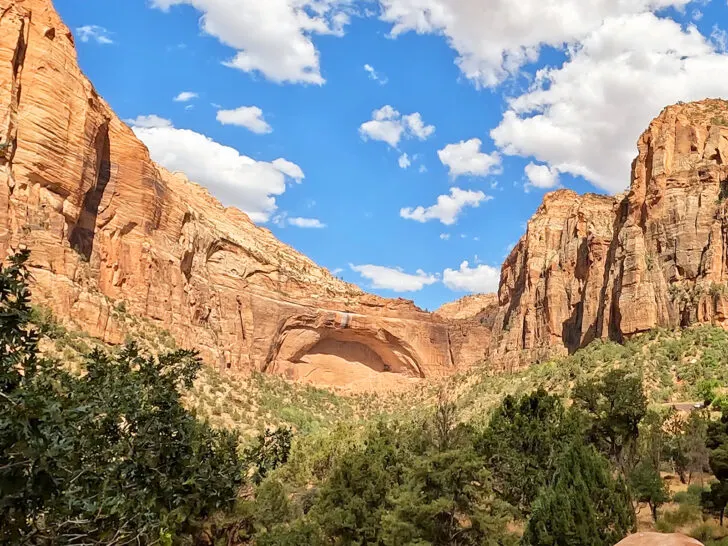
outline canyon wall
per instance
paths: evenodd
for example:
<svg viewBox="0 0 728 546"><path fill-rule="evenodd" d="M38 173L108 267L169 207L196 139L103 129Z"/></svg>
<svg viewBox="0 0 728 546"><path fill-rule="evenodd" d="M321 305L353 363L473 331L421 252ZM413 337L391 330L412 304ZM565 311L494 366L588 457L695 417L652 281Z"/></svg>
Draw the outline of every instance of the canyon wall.
<svg viewBox="0 0 728 546"><path fill-rule="evenodd" d="M271 371L319 383L348 386L380 385L384 378L396 380L446 375L484 358L489 331L480 324L460 323L423 312L408 301L383 299L333 277L328 271L276 239L268 230L255 226L245 214L233 208L225 208L203 188L156 165L130 128L116 116L78 67L73 35L60 19L49 0L0 0L0 250L3 254L24 244L32 251L33 297L93 336L115 344L124 340L124 315L139 316L170 332L181 346L197 348L207 362L222 369ZM476 345L464 343L462 338L480 340Z"/></svg>
<svg viewBox="0 0 728 546"><path fill-rule="evenodd" d="M493 362L508 369L579 349L597 337L618 340L658 327L679 327L702 321L728 327L728 122L728 102L718 99L667 107L640 138L629 193L613 197L580 195L564 190L550 193L528 224L527 231L503 265L499 294L499 309L492 335L490 355Z"/></svg>

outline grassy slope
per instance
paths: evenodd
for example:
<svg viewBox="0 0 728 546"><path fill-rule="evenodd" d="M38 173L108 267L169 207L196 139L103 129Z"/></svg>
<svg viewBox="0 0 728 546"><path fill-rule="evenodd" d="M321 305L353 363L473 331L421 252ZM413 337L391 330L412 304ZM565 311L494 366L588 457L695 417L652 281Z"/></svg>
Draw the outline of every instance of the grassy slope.
<svg viewBox="0 0 728 546"><path fill-rule="evenodd" d="M631 367L644 376L649 398L653 404L701 400L700 387L706 380L714 380L721 387L728 383L728 333L712 326L698 326L682 331L656 330L620 345L615 343L597 341L569 357L533 366L520 372L506 375L491 374L486 364L442 381L422 384L405 393L345 395L287 381L279 377L255 373L248 375L222 374L209 367L204 367L194 387L187 395L187 402L197 415L217 426L237 429L248 438L270 426L289 425L304 434L324 431L339 423L369 421L378 416L401 416L420 414L434 403L442 390L458 404L463 419L482 419L505 395L529 392L541 386L551 392L567 395L577 381L600 375L612 367ZM94 348L114 349L80 332L67 329L58 323L47 309L37 308L34 320L45 336L41 346L48 355L56 357L73 371L83 371L83 355ZM126 326L128 339L134 339L145 349L154 353L175 349L174 340L169 334L146 321L127 314L122 307L114 311Z"/></svg>

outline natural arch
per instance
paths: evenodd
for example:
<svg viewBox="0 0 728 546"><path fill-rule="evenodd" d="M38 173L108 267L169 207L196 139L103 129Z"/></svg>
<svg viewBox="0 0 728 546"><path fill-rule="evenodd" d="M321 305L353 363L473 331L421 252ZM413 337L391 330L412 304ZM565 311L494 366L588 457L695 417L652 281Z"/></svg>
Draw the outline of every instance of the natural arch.
<svg viewBox="0 0 728 546"><path fill-rule="evenodd" d="M347 387L359 390L384 386L424 376L417 358L405 343L383 330L350 329L319 327L315 328L298 326L286 329L280 334L275 353L271 358L267 370L284 374L289 378L314 384L338 387Z"/></svg>

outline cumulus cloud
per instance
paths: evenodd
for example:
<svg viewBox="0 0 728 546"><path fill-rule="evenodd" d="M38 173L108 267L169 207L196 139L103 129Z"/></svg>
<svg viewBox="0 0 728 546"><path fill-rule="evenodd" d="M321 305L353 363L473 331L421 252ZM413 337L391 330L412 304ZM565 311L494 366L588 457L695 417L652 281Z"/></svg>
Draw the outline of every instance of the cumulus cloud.
<svg viewBox="0 0 728 546"><path fill-rule="evenodd" d="M435 275L428 274L421 270L417 270L415 274L410 274L406 273L400 268L393 268L376 265L354 265L350 264L350 268L371 282L371 287L377 289L385 289L392 290L396 292L413 292L418 291L429 285L436 283L439 278Z"/></svg>
<svg viewBox="0 0 728 546"><path fill-rule="evenodd" d="M516 8L511 0L379 0L382 10L381 19L392 24L391 33L394 37L412 31L421 34L437 34L445 37L458 54L457 64L464 75L478 85L494 86L516 72L526 63L536 60L543 46L561 47L565 43L576 43L600 26L606 18L657 10L671 6L682 8L692 0L560 0L556 2L540 0L519 0Z"/></svg>
<svg viewBox="0 0 728 546"><path fill-rule="evenodd" d="M188 102L195 99L199 97L198 93L189 91L180 92L180 93L172 99L176 102Z"/></svg>
<svg viewBox="0 0 728 546"><path fill-rule="evenodd" d="M388 81L387 77L380 73L375 70L374 67L368 64L364 64L364 69L368 74L370 79L377 82L381 85L387 85Z"/></svg>
<svg viewBox="0 0 728 546"><path fill-rule="evenodd" d="M445 225L450 225L455 224L459 216L466 207L478 207L482 202L491 200L493 198L480 191L464 190L453 186L450 190L450 195L440 195L437 199L437 204L427 207L419 206L415 208L402 208L400 211L400 217L423 223L432 220L438 220Z"/></svg>
<svg viewBox="0 0 728 546"><path fill-rule="evenodd" d="M559 175L558 170L547 165L537 165L532 162L525 167L524 171L529 182L528 182L527 186L545 189L555 188L559 182Z"/></svg>
<svg viewBox="0 0 728 546"><path fill-rule="evenodd" d="M167 122L156 116L140 116L141 125L132 124L134 132L147 146L153 159L169 170L183 172L190 179L205 186L226 206L235 206L246 212L254 222L266 222L277 209L275 196L285 193L287 181L300 182L305 176L298 165L281 158L272 162L258 161L243 155L233 148L218 143L202 134L190 130L174 128L171 123L149 122L150 117Z"/></svg>
<svg viewBox="0 0 728 546"><path fill-rule="evenodd" d="M76 34L80 41L86 43L92 41L102 45L107 45L115 43L110 37L107 29L101 26L95 25L87 25L76 28Z"/></svg>
<svg viewBox="0 0 728 546"><path fill-rule="evenodd" d="M485 176L492 173L498 173L501 169L501 156L496 152L489 154L481 152L482 141L476 137L467 141L462 141L456 144L449 144L442 149L438 151L438 156L441 162L449 168L450 176L454 179L462 175L481 176Z"/></svg>
<svg viewBox="0 0 728 546"><path fill-rule="evenodd" d="M301 228L312 229L321 229L326 227L326 224L322 223L319 219L314 218L292 217L287 219L289 225Z"/></svg>
<svg viewBox="0 0 728 546"><path fill-rule="evenodd" d="M401 169L406 169L411 165L411 161L407 153L403 153L400 157L399 156L398 163Z"/></svg>
<svg viewBox="0 0 728 546"><path fill-rule="evenodd" d="M325 80L321 74L319 54L312 40L312 35L342 35L349 20L350 0L152 0L152 5L166 11L172 6L185 4L190 5L202 13L200 24L203 31L217 38L224 44L237 50L235 56L224 64L247 72L256 72L275 82L323 84Z"/></svg>
<svg viewBox="0 0 728 546"><path fill-rule="evenodd" d="M259 107L253 106L244 106L231 110L219 110L216 117L217 121L224 125L234 125L244 127L257 134L264 134L272 132L272 127L264 120L263 112Z"/></svg>
<svg viewBox="0 0 728 546"><path fill-rule="evenodd" d="M362 138L385 142L395 149L403 137L415 137L421 140L425 140L434 133L436 127L424 123L421 114L417 112L404 116L390 105L386 105L372 113L372 120L362 124L359 129Z"/></svg>
<svg viewBox="0 0 728 546"><path fill-rule="evenodd" d="M582 176L600 188L617 193L629 185L631 162L636 153L635 143L639 135L664 106L682 100L686 101L725 95L728 88L728 56L719 53L713 44L692 27L683 30L677 22L645 13L608 19L569 52L569 59L561 67L544 69L538 72L533 87L524 94L512 99L500 125L490 133L496 145L508 154L534 157L562 173Z"/></svg>
<svg viewBox="0 0 728 546"><path fill-rule="evenodd" d="M500 270L494 267L482 264L471 268L468 261L463 261L458 270L446 269L443 274L443 283L450 289L454 291L477 293L490 293L497 292L499 287L500 275Z"/></svg>
<svg viewBox="0 0 728 546"><path fill-rule="evenodd" d="M171 128L173 125L171 121L153 114L151 115L140 115L133 119L127 119L125 120L130 126L140 128Z"/></svg>

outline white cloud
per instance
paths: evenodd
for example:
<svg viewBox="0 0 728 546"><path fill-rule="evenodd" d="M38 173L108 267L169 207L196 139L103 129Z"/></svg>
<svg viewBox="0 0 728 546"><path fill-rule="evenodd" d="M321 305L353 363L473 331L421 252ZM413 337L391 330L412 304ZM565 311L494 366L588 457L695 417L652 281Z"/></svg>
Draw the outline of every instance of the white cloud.
<svg viewBox="0 0 728 546"><path fill-rule="evenodd" d="M298 165L283 158L280 158L273 161L272 164L278 170L298 182L301 182L305 177L305 176L302 170Z"/></svg>
<svg viewBox="0 0 728 546"><path fill-rule="evenodd" d="M218 110L216 120L224 125L234 125L244 127L257 134L264 134L272 132L272 127L264 120L263 112L259 107L253 106L246 107L245 106L230 110Z"/></svg>
<svg viewBox="0 0 728 546"><path fill-rule="evenodd" d="M718 25L714 25L710 37L716 48L720 52L725 54L728 49L728 32L718 27Z"/></svg>
<svg viewBox="0 0 728 546"><path fill-rule="evenodd" d="M332 270L331 269L331 274L335 276L336 276L343 272L344 271L343 268L336 268Z"/></svg>
<svg viewBox="0 0 728 546"><path fill-rule="evenodd" d="M350 268L372 283L371 287L377 289L385 289L392 290L396 292L413 292L418 291L429 285L435 284L438 280L437 276L428 274L421 270L417 270L415 274L410 274L406 273L400 268L392 268L375 265L350 265Z"/></svg>
<svg viewBox="0 0 728 546"><path fill-rule="evenodd" d="M188 102L195 99L199 97L198 93L189 91L185 91L179 93L173 100L176 102Z"/></svg>
<svg viewBox="0 0 728 546"><path fill-rule="evenodd" d="M621 191L629 185L631 162L636 153L635 142L654 116L667 104L725 95L728 88L728 56L717 53L712 45L693 27L684 30L671 19L660 19L650 13L609 19L572 50L568 60L561 68L545 68L538 73L533 87L526 93L510 101L510 106L499 126L490 133L494 141L507 154L532 156L563 173L583 176L597 186L612 192Z"/></svg>
<svg viewBox="0 0 728 546"><path fill-rule="evenodd" d="M500 269L482 264L475 267L471 268L468 261L463 261L460 266L459 270L446 269L443 274L443 282L450 290L457 291L475 293L493 293L498 291L500 279Z"/></svg>
<svg viewBox="0 0 728 546"><path fill-rule="evenodd" d="M450 238L450 234L444 233L443 233L439 236L441 240L449 240Z"/></svg>
<svg viewBox="0 0 728 546"><path fill-rule="evenodd" d="M407 153L403 153L400 157L399 156L398 163L401 169L406 169L411 165L411 161Z"/></svg>
<svg viewBox="0 0 728 546"><path fill-rule="evenodd" d="M520 0L515 6L512 0L379 0L382 8L381 19L393 24L391 34L395 36L411 31L421 34L437 34L445 36L452 48L456 50L459 56L456 62L463 74L478 85L494 86L516 72L525 64L538 58L542 45L560 47L565 43L578 42L599 26L606 18L655 10L670 6L683 7L692 0L562 0L556 1L534 0Z"/></svg>
<svg viewBox="0 0 728 546"><path fill-rule="evenodd" d="M419 112L415 112L415 113L403 116L403 120L410 134L421 140L425 140L431 136L434 132L436 128L432 125L426 125L423 120Z"/></svg>
<svg viewBox="0 0 728 546"><path fill-rule="evenodd" d="M368 64L364 64L364 69L368 74L370 79L377 82L381 85L386 85L388 82L388 78L382 74L378 73L374 68L374 67Z"/></svg>
<svg viewBox="0 0 728 546"><path fill-rule="evenodd" d="M237 50L236 55L225 63L229 66L248 72L258 72L271 81L278 82L324 84L320 69L319 54L311 38L315 34L341 35L349 21L349 0L152 0L152 5L166 11L173 5L189 4L202 13L200 24L204 32L216 37L224 44Z"/></svg>
<svg viewBox="0 0 728 546"><path fill-rule="evenodd" d="M467 141L462 141L457 144L449 144L442 149L438 151L438 156L441 162L449 168L450 176L454 179L462 175L481 176L485 176L492 173L498 173L501 169L501 156L496 152L487 154L480 151L482 143L480 139L474 138Z"/></svg>
<svg viewBox="0 0 728 546"><path fill-rule="evenodd" d="M434 133L435 127L431 125L426 125L422 119L421 114L417 112L403 116L390 105L386 105L372 113L372 120L362 124L359 129L362 138L385 142L395 149L403 137L415 137L421 140L425 140Z"/></svg>
<svg viewBox="0 0 728 546"><path fill-rule="evenodd" d="M109 36L109 31L104 27L96 25L87 25L76 28L76 33L81 42L86 43L90 41L94 41L99 44L105 45L114 44L113 40Z"/></svg>
<svg viewBox="0 0 728 546"><path fill-rule="evenodd" d="M292 217L287 219L289 225L301 228L314 229L321 229L326 227L326 224L322 223L319 219L314 218Z"/></svg>
<svg viewBox="0 0 728 546"><path fill-rule="evenodd" d="M258 161L243 155L233 148L218 143L202 134L189 130L174 128L171 124L135 125L133 131L147 146L153 159L169 170L184 172L189 179L206 187L226 206L235 206L246 212L254 222L266 222L277 209L275 196L283 194L286 189L286 182L290 179L300 182L304 176L299 166L282 158L271 162ZM143 120L153 116L143 116Z"/></svg>
<svg viewBox="0 0 728 546"><path fill-rule="evenodd" d="M151 115L140 115L133 119L127 119L124 121L132 127L145 128L171 128L173 125L171 121L153 114Z"/></svg>
<svg viewBox="0 0 728 546"><path fill-rule="evenodd" d="M525 167L524 171L529 181L528 186L545 189L555 188L559 183L559 175L558 170L547 165L537 165L532 162Z"/></svg>
<svg viewBox="0 0 728 546"><path fill-rule="evenodd" d="M450 195L442 195L438 196L436 204L429 207L419 206L415 208L402 208L399 213L402 218L414 220L423 223L432 220L437 220L446 225L451 225L456 223L458 217L465 207L478 207L481 202L488 201L493 198L480 191L464 190L453 186L450 190Z"/></svg>

